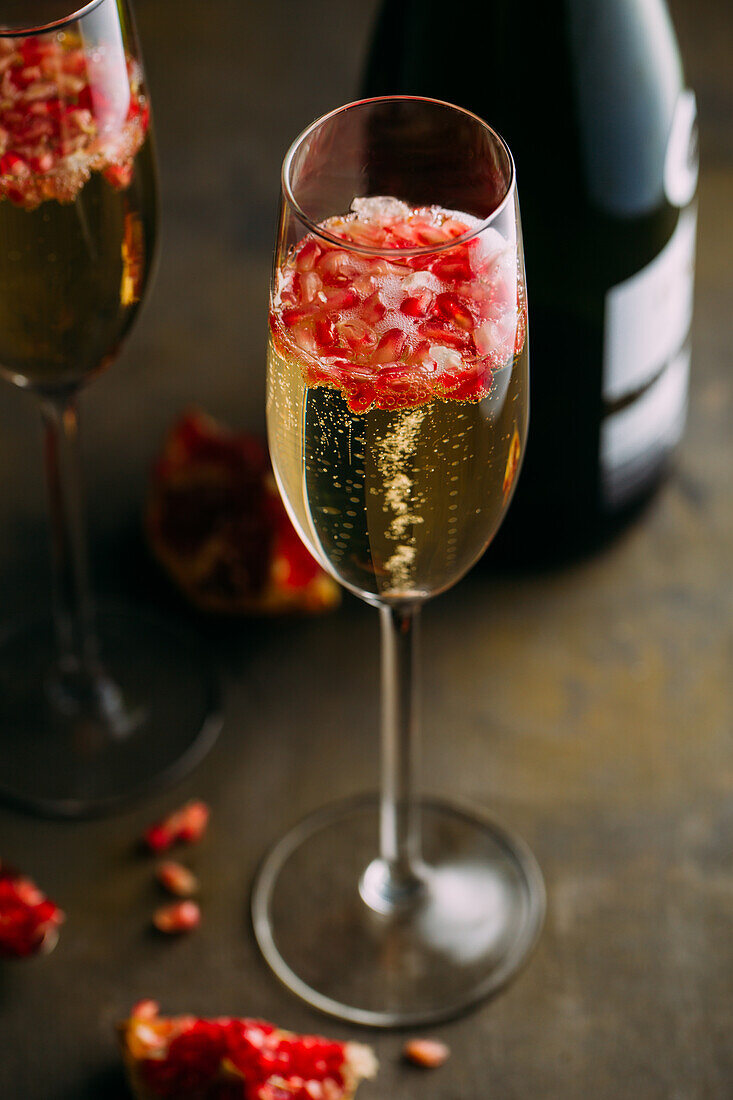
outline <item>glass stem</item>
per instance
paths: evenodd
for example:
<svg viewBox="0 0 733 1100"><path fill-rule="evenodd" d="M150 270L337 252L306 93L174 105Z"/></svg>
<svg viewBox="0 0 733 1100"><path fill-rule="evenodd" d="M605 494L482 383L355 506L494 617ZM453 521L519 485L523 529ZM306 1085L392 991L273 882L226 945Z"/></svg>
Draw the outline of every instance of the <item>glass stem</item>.
<svg viewBox="0 0 733 1100"><path fill-rule="evenodd" d="M54 599L54 622L58 651L58 664L53 692L61 692L64 698L55 700L66 705L82 705L89 697L99 673L98 650L90 585L79 458L78 421L75 397L60 399L44 398L41 405L45 434L45 457L51 527Z"/></svg>
<svg viewBox="0 0 733 1100"><path fill-rule="evenodd" d="M361 893L368 905L380 912L392 912L413 903L423 886L419 871L421 851L419 813L416 795L418 738L417 697L418 662L417 657L417 634L419 622L419 604L398 607L380 606L381 629L382 761L380 812L380 856L369 867L362 878Z"/></svg>

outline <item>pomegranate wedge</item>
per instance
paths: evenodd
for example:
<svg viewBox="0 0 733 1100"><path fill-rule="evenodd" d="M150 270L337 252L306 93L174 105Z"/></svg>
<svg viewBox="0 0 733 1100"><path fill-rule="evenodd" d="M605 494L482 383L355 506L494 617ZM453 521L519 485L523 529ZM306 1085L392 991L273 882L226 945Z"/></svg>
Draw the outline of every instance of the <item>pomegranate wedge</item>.
<svg viewBox="0 0 733 1100"><path fill-rule="evenodd" d="M193 1016L160 1017L157 1003L145 1000L134 1008L130 1018L118 1027L124 1061L133 1093L140 1100L352 1100L360 1081L375 1075L378 1062L369 1047L356 1043L340 1043L317 1036L293 1034L260 1020L231 1018L199 1019Z"/></svg>

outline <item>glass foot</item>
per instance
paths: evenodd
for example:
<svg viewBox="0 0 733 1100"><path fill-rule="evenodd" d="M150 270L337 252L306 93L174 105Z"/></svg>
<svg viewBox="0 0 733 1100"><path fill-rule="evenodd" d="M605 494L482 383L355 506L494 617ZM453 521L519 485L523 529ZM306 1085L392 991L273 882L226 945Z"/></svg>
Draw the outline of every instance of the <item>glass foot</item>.
<svg viewBox="0 0 733 1100"><path fill-rule="evenodd" d="M255 935L267 962L287 987L321 1011L358 1024L381 1027L426 1024L453 1016L502 987L526 961L539 936L545 912L545 889L537 862L521 840L494 823L450 804L431 800L421 803L423 889L417 893L415 903L385 915L363 902L364 873L374 855L378 834L378 804L376 798L361 798L320 810L294 828L266 855L253 891L252 912Z"/></svg>
<svg viewBox="0 0 733 1100"><path fill-rule="evenodd" d="M22 621L0 630L0 798L51 816L76 817L102 813L149 790L179 778L199 761L217 737L221 723L217 684L199 639L143 611L102 606L96 617L104 673L84 697L55 666L55 650L51 621L44 618Z"/></svg>

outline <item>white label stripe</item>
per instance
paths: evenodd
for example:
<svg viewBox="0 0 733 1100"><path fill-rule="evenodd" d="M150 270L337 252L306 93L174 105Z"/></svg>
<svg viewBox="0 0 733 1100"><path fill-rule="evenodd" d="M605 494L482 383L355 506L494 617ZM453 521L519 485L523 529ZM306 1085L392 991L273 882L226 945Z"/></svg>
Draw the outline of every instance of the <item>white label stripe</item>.
<svg viewBox="0 0 733 1100"><path fill-rule="evenodd" d="M694 205L681 212L674 232L664 248L651 263L630 278L610 289L606 296L606 308L602 391L604 400L612 403L644 387L678 351L687 337L692 319L696 209Z"/></svg>

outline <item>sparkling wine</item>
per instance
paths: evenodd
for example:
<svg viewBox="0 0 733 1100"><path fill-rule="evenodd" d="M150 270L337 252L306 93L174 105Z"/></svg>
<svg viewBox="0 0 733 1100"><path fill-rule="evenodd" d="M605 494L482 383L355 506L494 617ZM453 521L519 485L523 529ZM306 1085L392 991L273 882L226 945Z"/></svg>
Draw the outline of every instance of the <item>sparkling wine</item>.
<svg viewBox="0 0 733 1100"><path fill-rule="evenodd" d="M268 417L273 465L292 519L311 550L341 582L364 597L397 602L431 595L453 584L479 557L498 527L512 493L526 434L528 353L524 332L524 307L510 252L494 230L491 237L445 250L426 264L422 258L359 257L310 236L302 242L281 271L273 309L268 354ZM410 224L400 203L387 221L396 237L393 248L474 230L477 220L452 212L416 212ZM360 206L358 218L329 223L347 238L378 247L386 219L369 217ZM481 270L471 288L472 263ZM409 230L419 226L417 240L404 235Z"/></svg>
<svg viewBox="0 0 733 1100"><path fill-rule="evenodd" d="M415 407L354 413L341 393L326 385L307 386L299 363L286 359L271 339L268 353L271 456L280 484L299 532L313 553L333 571L339 581L361 594L396 599L433 594L453 584L477 560L500 524L513 478L512 468L526 425L527 351L496 372L490 394L479 401L459 401L438 398Z"/></svg>

